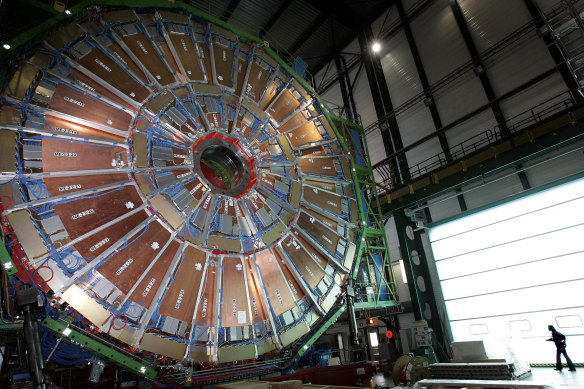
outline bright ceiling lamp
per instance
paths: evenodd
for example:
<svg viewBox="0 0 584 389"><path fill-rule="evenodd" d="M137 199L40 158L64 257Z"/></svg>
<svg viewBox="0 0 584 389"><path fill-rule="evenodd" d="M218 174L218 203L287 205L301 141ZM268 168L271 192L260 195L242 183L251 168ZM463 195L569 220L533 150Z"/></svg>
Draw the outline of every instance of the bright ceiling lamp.
<svg viewBox="0 0 584 389"><path fill-rule="evenodd" d="M375 53L379 53L381 49L381 44L378 42L374 42L372 45L372 51Z"/></svg>

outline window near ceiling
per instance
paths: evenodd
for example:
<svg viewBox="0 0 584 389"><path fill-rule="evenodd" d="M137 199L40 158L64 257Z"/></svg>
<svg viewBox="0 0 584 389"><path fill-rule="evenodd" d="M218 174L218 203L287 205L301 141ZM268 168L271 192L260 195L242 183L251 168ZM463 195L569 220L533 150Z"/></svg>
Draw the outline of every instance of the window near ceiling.
<svg viewBox="0 0 584 389"><path fill-rule="evenodd" d="M469 330L472 335L482 335L487 334L489 333L488 328L489 327L485 324L473 324L469 326Z"/></svg>
<svg viewBox="0 0 584 389"><path fill-rule="evenodd" d="M581 317L578 315L568 315L564 316L559 316L555 319L557 327L562 328L571 328L582 327L583 323Z"/></svg>
<svg viewBox="0 0 584 389"><path fill-rule="evenodd" d="M522 319L524 320L513 320L509 321L509 328L512 333L519 332L523 332L530 331L532 328L530 321L528 320Z"/></svg>

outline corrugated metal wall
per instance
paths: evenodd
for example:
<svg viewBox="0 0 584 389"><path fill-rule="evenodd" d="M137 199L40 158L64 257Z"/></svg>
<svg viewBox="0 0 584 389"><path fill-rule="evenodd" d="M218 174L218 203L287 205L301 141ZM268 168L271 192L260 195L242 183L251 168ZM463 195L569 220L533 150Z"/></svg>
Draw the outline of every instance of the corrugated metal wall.
<svg viewBox="0 0 584 389"><path fill-rule="evenodd" d="M520 0L494 0L490 1L470 0L458 0L465 21L478 52L487 55L484 61L484 70L498 98L556 66L550 53L532 20L525 2ZM410 20L410 27L429 83L433 90L434 103L443 126L447 126L490 102L480 79L475 73L471 56L456 20L449 0L435 0ZM394 109L398 112L396 117L404 147L437 130L429 110L422 100L403 110L403 104L424 92L404 30L400 28L382 41L380 58ZM557 72L499 103L504 117L510 125L525 118L529 109L539 104L553 104L553 97L569 90L560 74ZM489 178L494 183L462 194L469 210L523 190L520 180L512 169L502 174L506 178ZM448 130L445 135L450 149L456 151L461 143L473 137L481 137L487 131L498 132L498 125L492 110L487 109ZM377 119L364 69L352 90L365 128ZM409 151L406 156L410 167L433 157L442 151L437 137ZM446 202L435 200L435 205L430 206L431 218L435 221L460 213L459 201L451 194ZM377 21L371 25L374 36L383 36L400 23L395 4L387 14L380 15ZM373 164L386 156L380 132L375 131L366 135ZM323 95L326 99L342 106L340 89L337 84ZM401 0L406 13L420 4L420 0ZM532 186L542 183L533 171L525 173ZM536 4L544 10L554 5L557 1L537 0ZM344 52L359 52L356 40ZM501 41L509 38L513 33L516 38L511 43L501 46ZM333 64L328 72L337 70ZM497 45L504 48L495 51ZM434 88L438 82L442 86ZM450 81L444 82L446 76Z"/></svg>

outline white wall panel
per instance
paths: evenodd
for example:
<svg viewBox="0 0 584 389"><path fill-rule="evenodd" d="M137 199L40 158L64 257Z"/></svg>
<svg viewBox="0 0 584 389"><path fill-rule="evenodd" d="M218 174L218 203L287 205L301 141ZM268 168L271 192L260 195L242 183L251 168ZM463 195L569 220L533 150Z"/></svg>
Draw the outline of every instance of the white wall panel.
<svg viewBox="0 0 584 389"><path fill-rule="evenodd" d="M380 131L376 130L371 133L366 135L366 140L370 155L371 163L373 165L385 158L386 156L385 150L382 137Z"/></svg>
<svg viewBox="0 0 584 389"><path fill-rule="evenodd" d="M327 102L338 106L343 106L343 102L340 84L336 83L324 93L320 96L326 105ZM333 69L334 72L337 69Z"/></svg>
<svg viewBox="0 0 584 389"><path fill-rule="evenodd" d="M460 6L473 40L478 51L482 52L490 46L502 39L531 19L529 12L523 1L495 0L484 1L468 0L457 0Z"/></svg>
<svg viewBox="0 0 584 389"><path fill-rule="evenodd" d="M497 293L496 300L502 302L507 302L505 305L494 303L492 295L475 296L462 299L447 301L449 316L451 320L458 320L470 318L486 317L498 315L509 315L518 312L531 312L543 310L551 308L563 309L576 307L582 304L582 300L579 295L578 291L584 290L584 280L575 280L562 283L563 289L562 298L555 298L558 293L558 288L556 284L539 286L531 288L514 291L505 291Z"/></svg>
<svg viewBox="0 0 584 389"><path fill-rule="evenodd" d="M453 197L446 200L441 200L429 206L430 213L433 222L438 222L449 217L451 217L460 213L460 208L457 197L452 193L448 195Z"/></svg>
<svg viewBox="0 0 584 389"><path fill-rule="evenodd" d="M409 46L404 32L401 31L383 44L387 46L387 53L380 58L381 63L394 107L397 107L423 91L421 84Z"/></svg>
<svg viewBox="0 0 584 389"><path fill-rule="evenodd" d="M568 352L573 361L584 361L584 348L573 347L581 336L582 325L565 327L560 325L565 318L573 318L576 323L581 323L584 313L584 308L568 308L570 309L551 310L506 316L498 316L490 318L471 319L451 322L451 328L455 338L460 341L469 341L487 339L499 339L503 336L513 336L512 340L506 340L514 343L515 351L520 353L520 356L532 363L553 363L555 356L555 345L551 342L545 342L550 336L547 326L551 324L567 338ZM481 334L473 334L478 328L487 333Z"/></svg>
<svg viewBox="0 0 584 389"><path fill-rule="evenodd" d="M580 252L581 253L571 254L564 257L558 257L550 258L536 262L522 264L515 266L511 269L507 267L490 271L442 281L442 288L445 299L454 299L468 296L468 291L471 290L473 295L478 295L494 293L501 290L501 283L508 285L509 289L528 288L543 284L561 282L566 280L565 268L570 269L570 278L575 279L584 278L584 266L579 266L584 260L584 253ZM517 274L529 274L529 277L517 277ZM496 284L491 281L495 279L499 281Z"/></svg>
<svg viewBox="0 0 584 389"><path fill-rule="evenodd" d="M488 101L479 78L473 72L467 72L455 81L436 94L434 100L443 124L447 125L457 120L476 109L488 103ZM446 138L451 149L456 145L496 125L496 120L491 110L489 109L460 124L446 131Z"/></svg>
<svg viewBox="0 0 584 389"><path fill-rule="evenodd" d="M382 64L394 109L423 92L421 83L405 33L402 31L387 41L388 53L380 59ZM396 117L403 144L407 146L416 141L435 131L435 127L429 109L421 102ZM406 153L406 158L410 167L440 152L441 147L437 138L436 138Z"/></svg>
<svg viewBox="0 0 584 389"><path fill-rule="evenodd" d="M350 72L349 76L351 84L355 80L353 88L353 96L358 114L361 115L362 125L366 127L377 120L377 116L365 69L362 68L356 80L355 79L358 70L358 66Z"/></svg>
<svg viewBox="0 0 584 389"><path fill-rule="evenodd" d="M470 56L466 47L455 20L454 16L447 0L436 0L413 20L411 24L412 31L423 63L430 83L432 84L466 62L470 60Z"/></svg>
<svg viewBox="0 0 584 389"><path fill-rule="evenodd" d="M496 95L499 96L529 81L555 66L554 62L542 39L537 36L535 32L531 32L529 36L524 38L497 56L495 60L486 64L486 70Z"/></svg>
<svg viewBox="0 0 584 389"><path fill-rule="evenodd" d="M397 235L397 231L395 221L392 215L388 220L385 226L386 237L389 248L390 254L392 261L397 261L401 259L401 253L399 247L399 241Z"/></svg>
<svg viewBox="0 0 584 389"><path fill-rule="evenodd" d="M548 233L545 240L538 236L533 237L509 244L505 244L484 249L479 252L473 252L452 257L442 260L437 260L436 265L442 279L455 279L469 274L469 261L475 261L472 265L472 273L486 272L490 273L496 269L508 267L518 267L523 264L541 261L557 256L567 256L581 251L581 242L572 238L584 234L584 226L576 226ZM554 244L548 244L552 240Z"/></svg>
<svg viewBox="0 0 584 389"><path fill-rule="evenodd" d="M524 167L529 167L526 172L530 184L534 187L540 186L582 171L584 166L584 153L581 147L584 147L584 141L580 141L572 146L570 149L564 149L550 153L542 158L530 161L524 164ZM571 150L576 150L569 153L566 153Z"/></svg>
<svg viewBox="0 0 584 389"><path fill-rule="evenodd" d="M542 203L548 207L554 205L559 205L568 201L581 197L584 192L584 180L576 180L562 185L562 190L549 189L538 193L534 196L523 198L521 202L508 202L497 206L486 211L477 212L460 219L455 223L451 222L441 225L440 228L433 228L431 235L432 241L442 240L451 236L455 236L468 231L486 227L499 221L517 217L532 213L542 208Z"/></svg>
<svg viewBox="0 0 584 389"><path fill-rule="evenodd" d="M468 209L473 209L496 201L520 192L523 191L521 183L517 175L513 174L508 177L490 183L472 191L464 193L465 199Z"/></svg>
<svg viewBox="0 0 584 389"><path fill-rule="evenodd" d="M549 111L555 105L569 98L569 94L564 92L568 91L567 87L562 77L559 73L555 73L531 87L501 102L500 106L507 121L509 126L520 125L529 119L535 119L533 115L539 115L543 117L556 113L557 111ZM564 108L557 107L558 111ZM525 112L532 110L532 112Z"/></svg>
<svg viewBox="0 0 584 389"><path fill-rule="evenodd" d="M490 131L490 134L494 133L494 129L497 123L491 110L487 109L458 125L446 131L446 137L453 154L459 157L459 154L463 146L465 149L467 154L473 151L471 145L476 143L483 135L478 135L486 131Z"/></svg>
<svg viewBox="0 0 584 389"><path fill-rule="evenodd" d="M487 103L489 103L479 78L472 72L467 72L450 84L441 89L435 97L435 102L444 125L447 125Z"/></svg>
<svg viewBox="0 0 584 389"><path fill-rule="evenodd" d="M403 278L399 262L392 265L392 267L397 286L397 290L400 303L409 302L411 301L411 297L407 283L403 283Z"/></svg>
<svg viewBox="0 0 584 389"><path fill-rule="evenodd" d="M406 157L412 176L420 176L426 174L428 170L428 166L439 160L437 156L442 150L438 137L435 137L406 152ZM405 120L400 121L400 129L402 132L402 139L406 133L408 138L412 134L412 138L419 139L424 132L428 132L427 129L428 127L425 123L421 126L417 127L416 123L427 120L426 115L422 110L420 115L411 115ZM438 165L434 165L431 169L435 169Z"/></svg>

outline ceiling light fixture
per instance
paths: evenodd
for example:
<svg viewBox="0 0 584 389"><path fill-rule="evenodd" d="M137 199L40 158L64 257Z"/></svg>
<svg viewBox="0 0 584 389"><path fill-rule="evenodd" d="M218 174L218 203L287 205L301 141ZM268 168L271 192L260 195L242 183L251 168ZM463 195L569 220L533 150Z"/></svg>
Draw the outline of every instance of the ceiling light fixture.
<svg viewBox="0 0 584 389"><path fill-rule="evenodd" d="M375 54L376 53L380 52L381 48L381 44L378 42L374 42L372 45L372 50Z"/></svg>

